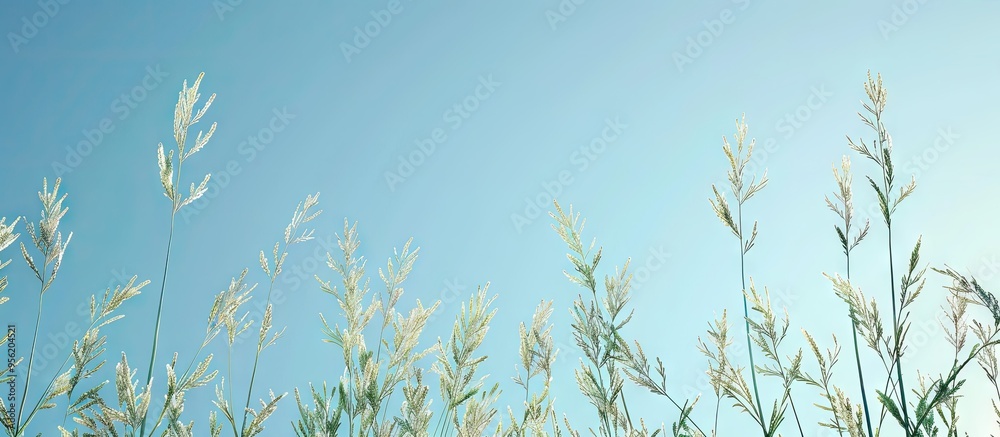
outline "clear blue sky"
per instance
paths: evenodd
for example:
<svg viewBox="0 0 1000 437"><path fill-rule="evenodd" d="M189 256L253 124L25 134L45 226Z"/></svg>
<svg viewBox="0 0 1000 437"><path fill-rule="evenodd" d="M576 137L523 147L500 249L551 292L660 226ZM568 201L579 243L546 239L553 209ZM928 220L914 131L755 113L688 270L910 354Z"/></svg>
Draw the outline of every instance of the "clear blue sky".
<svg viewBox="0 0 1000 437"><path fill-rule="evenodd" d="M218 95L204 119L220 126L210 144L184 167L190 182L211 171L217 181L206 200L178 216L157 369L160 380L170 351L190 360L213 297L247 266L253 283L266 281L257 267L257 252L276 242L298 201L319 190L323 214L315 223L317 240L293 248L288 264L299 268L278 285L286 299L274 311L275 325L288 327L282 340L262 357L256 398L340 377L335 347L323 342L318 311L334 318L339 308L311 279L340 280L316 261L346 218L356 221L375 286L377 268L411 236L421 251L401 305L447 297L442 314L428 328L425 345L447 332L459 306L449 287L465 299L488 280L498 309L485 349L490 358L482 369L507 389L500 405L520 403L512 377L518 322L528 321L538 300L554 299L557 343L564 346L554 386L559 411L586 425L591 413L571 376L580 355L572 346L568 310L579 289L564 278L566 248L549 226L550 193L588 218L585 238L605 247L602 276L631 258L639 286L632 304L638 311L626 334L666 361L675 392L704 394L695 418L707 424L714 410L714 394L695 380L706 367L695 346L710 320L727 308L733 321L741 311L737 243L712 213L707 199L728 168L720 147L743 113L759 145L756 173L767 167L770 185L747 205L746 218L759 221L760 234L746 266L755 283L783 296L792 318L788 348L800 346L802 326L828 345L833 332L845 346L836 380L853 391L846 311L821 273L843 272L843 261L823 197L835 189L830 167L848 153L854 159L858 208L875 202L862 177L876 169L847 148L845 135L872 137L858 119L866 71L882 72L890 95L886 118L900 174L917 177L918 191L898 210L895 253L905 254L922 234L925 262L975 273L989 289L999 289L994 167L1000 156L995 133L1000 3L991 1L784 3L743 0L688 3L583 1L435 3L419 1L242 3L210 2L93 4L80 2L6 2L0 9L0 79L4 136L0 136L0 216L38 218L41 178L61 176L69 210L62 227L75 233L59 277L46 298L39 338L61 360L69 350L57 341L68 323L83 323L77 306L124 275L153 281L128 307L126 319L109 328L108 371L123 350L144 376L167 238L169 207L156 176L156 144L171 144L172 110L182 83L205 71L202 93ZM17 259L4 271L12 280L0 322L18 324L25 354L36 308L36 284L26 265ZM873 231L855 254L856 283L886 302L885 227L873 219ZM924 372L938 374L948 363L940 329L931 325L909 352ZM655 424L675 420L673 407L629 384L634 411ZM929 272L926 299L913 315L915 333L944 303L943 277ZM204 428L214 391L210 388L191 392L186 414ZM288 397L269 422L268 435L284 435L297 410ZM806 418L817 418L818 392L800 385L796 399ZM750 422L724 407L721 431L730 435ZM233 365L240 387L250 371L242 358ZM39 418L37 430L51 432L57 413ZM36 364L40 382L51 378L57 366ZM221 366L225 355L219 343L211 348ZM973 383L969 396L989 394ZM12 246L1 259L20 258ZM867 357L877 380L879 362ZM253 355L245 345L236 356Z"/></svg>

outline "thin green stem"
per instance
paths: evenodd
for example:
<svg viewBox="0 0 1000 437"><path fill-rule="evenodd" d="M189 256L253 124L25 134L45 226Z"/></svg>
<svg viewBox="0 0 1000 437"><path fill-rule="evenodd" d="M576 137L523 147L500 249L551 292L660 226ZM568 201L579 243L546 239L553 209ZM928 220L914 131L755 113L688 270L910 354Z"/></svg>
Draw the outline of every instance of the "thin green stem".
<svg viewBox="0 0 1000 437"><path fill-rule="evenodd" d="M868 434L871 437L875 437L871 422L871 417L866 392L860 356L858 342L857 323L852 316L852 327L853 343L859 381ZM850 250L846 250L847 274L847 280L849 284L851 283L850 262Z"/></svg>
<svg viewBox="0 0 1000 437"><path fill-rule="evenodd" d="M679 404L670 396L665 393L664 394L671 403L683 413L686 410ZM704 435L708 436L693 419L689 416L687 420L700 432ZM717 401L716 418L716 426L717 428L718 414L718 403Z"/></svg>
<svg viewBox="0 0 1000 437"><path fill-rule="evenodd" d="M740 240L740 258L741 280L744 308L744 316L747 344L755 399L762 430L766 436L767 432L763 415L758 387L757 378L750 332L749 313L748 304L746 294L745 263L745 257L742 222L742 203L737 202L739 234Z"/></svg>
<svg viewBox="0 0 1000 437"><path fill-rule="evenodd" d="M606 390L604 382L602 369L596 359L592 360L594 364L598 378L602 394L606 394ZM605 428L606 434L608 437L612 436L610 423L606 415L601 416L602 424ZM594 355L599 356L599 353Z"/></svg>
<svg viewBox="0 0 1000 437"><path fill-rule="evenodd" d="M231 402L233 398L232 393L232 384L233 386L232 377L232 346L230 345L227 349L227 371L230 382L228 389L229 389L229 398ZM236 425L234 420L229 420L235 437L240 435L241 431L236 429ZM232 411L229 412L232 413Z"/></svg>
<svg viewBox="0 0 1000 437"><path fill-rule="evenodd" d="M39 327L41 318L45 279L45 272L48 267L47 263L43 266L41 282L42 280L42 288L39 294L37 314L33 337L29 354L29 360L22 397L22 402L27 399L28 392L30 384L35 347L37 342L38 327ZM19 430L21 416L24 410L23 406L18 411L17 417L15 423L15 430L17 430L17 434L21 434L25 430Z"/></svg>
<svg viewBox="0 0 1000 437"><path fill-rule="evenodd" d="M52 386L67 364L72 356L68 354L64 360L57 369L54 376L50 380L43 393L48 393ZM30 423L32 419L39 409L44 399L41 396L36 403L32 411L25 420L26 424ZM91 324L83 332L88 332L96 326L99 320L92 320ZM68 416L68 408L66 414L65 416Z"/></svg>
<svg viewBox="0 0 1000 437"><path fill-rule="evenodd" d="M435 436L439 436L443 435L442 428L445 416L449 413L449 409L446 408L438 417L437 424L436 422L434 433Z"/></svg>
<svg viewBox="0 0 1000 437"><path fill-rule="evenodd" d="M804 432L802 428L800 420L798 416L796 408L789 388L789 400L798 429L800 432L800 436L804 437Z"/></svg>
<svg viewBox="0 0 1000 437"><path fill-rule="evenodd" d="M988 341L980 348L968 357L961 365L957 365L957 359L955 362L947 380L943 382L942 387L946 387L956 382L957 377L961 372L981 351L989 346L995 346L998 342L992 338L996 336L997 331L995 331ZM935 410L937 405L942 401L943 390L938 389L933 399L928 404L929 407L914 421L913 431L919 433L919 428L927 418L928 414ZM909 436L912 433L907 428L906 432Z"/></svg>
<svg viewBox="0 0 1000 437"><path fill-rule="evenodd" d="M247 395L241 426L241 431L238 435L242 436L245 426L248 413L248 410L255 378L263 343L258 338L258 343L256 351L249 385ZM266 301L266 305L270 305L273 286L277 276L277 271L278 265L275 268L275 273L271 279ZM264 329L262 325L260 329Z"/></svg>
<svg viewBox="0 0 1000 437"><path fill-rule="evenodd" d="M883 190L886 201L884 207L885 222L887 226L888 238L888 248L890 275L890 286L893 314L893 331L895 355L897 356L896 365L896 373L899 384L900 406L902 410L907 437L910 437L908 407L905 395L905 387L902 372L901 362L898 358L901 353L900 335L901 331L898 320L898 311L896 303L895 281L892 246L891 210L889 205L892 186L887 166L892 164L882 161L883 185ZM877 130L879 145L879 152L884 161L889 159L883 152L886 146L887 136L881 120L881 109L875 111L875 126Z"/></svg>
<svg viewBox="0 0 1000 437"><path fill-rule="evenodd" d="M180 381L186 381L190 374L191 369L207 343L204 340L202 344L193 356L187 367L183 373L181 373ZM153 437L155 430L161 425L169 404L165 403L158 416L148 437ZM176 393L167 392L172 396L176 395ZM141 433L139 437L143 437Z"/></svg>
<svg viewBox="0 0 1000 437"><path fill-rule="evenodd" d="M800 432L800 437L805 437L793 398L790 385L788 387L788 394L789 400L797 426ZM775 353L775 360L778 365L778 369L780 370L780 375L784 381L788 381L788 375L785 374L784 367L777 352L778 348L777 342L772 337L772 348Z"/></svg>
<svg viewBox="0 0 1000 437"><path fill-rule="evenodd" d="M379 334L379 338L376 356L376 363L380 363L381 350L383 345L384 335L385 329L391 321L389 312L395 313L394 306L390 306L388 309L384 308L382 309L383 317L383 323ZM386 404L385 408L381 408L381 399L378 406L382 409L382 421L384 422L387 415L389 402L394 389L390 387L389 392L385 399ZM392 299L391 295L397 284L393 280L393 289L387 289L388 294L387 298ZM373 420L372 427L374 432L377 434L378 421ZM387 378L391 375L393 375L387 367Z"/></svg>
<svg viewBox="0 0 1000 437"><path fill-rule="evenodd" d="M890 274L890 284L892 292L891 295L893 303L894 346L896 358L896 366L897 379L899 383L900 406L902 409L904 420L904 427L909 428L909 420L908 409L906 401L906 396L900 359L901 353L900 335L902 331L898 323L896 303L896 299L893 263L892 246L891 222L888 223L888 240L889 252ZM906 436L910 437L911 433L907 429Z"/></svg>
<svg viewBox="0 0 1000 437"><path fill-rule="evenodd" d="M452 411L451 416L451 422L454 423L458 421L457 417L458 413L457 409L456 409ZM451 427L447 427L445 428L445 432L446 436L451 436L452 432L457 430L457 426L453 428Z"/></svg>
<svg viewBox="0 0 1000 437"><path fill-rule="evenodd" d="M345 392L352 396L354 395L353 356L353 351L350 349L344 349L345 370L348 375L347 379L348 381ZM356 416L356 412L353 406L353 402L349 399L345 404L347 409L348 416L349 430L348 435L353 434L354 427L353 429L354 420Z"/></svg>
<svg viewBox="0 0 1000 437"><path fill-rule="evenodd" d="M624 394L621 395L623 407L625 412L626 418L630 426L630 428L632 427L632 423L628 409Z"/></svg>
<svg viewBox="0 0 1000 437"><path fill-rule="evenodd" d="M174 231L174 222L175 212L171 213L170 225L162 279L154 331L153 340L150 357L150 361L147 373L147 377L145 386L148 387L151 380L154 366L158 342L158 335L160 327L162 312L164 293L168 270L170 255L172 239ZM144 415L139 435L144 437L146 426L146 415Z"/></svg>
<svg viewBox="0 0 1000 437"><path fill-rule="evenodd" d="M531 375L530 368L531 361L529 360L527 369L526 369L525 392L525 396L524 400L525 404L525 410L522 417L522 422L519 428L519 432L522 432L527 420L528 409L527 408L529 400L530 386Z"/></svg>
<svg viewBox="0 0 1000 437"><path fill-rule="evenodd" d="M717 401L715 413L715 420L714 422L712 435L713 437L717 436L718 424L719 413L720 411L721 399L722 398L717 396Z"/></svg>
<svg viewBox="0 0 1000 437"><path fill-rule="evenodd" d="M591 360L597 373L599 384L602 394L606 394L606 390L603 377L602 369L596 357L600 356L600 344L595 344L595 353ZM596 295L596 288L591 287L593 301L592 303L592 307L596 308L601 323L606 323L604 320L603 314L595 302L599 301ZM602 415L601 420L607 436L611 437L611 427L607 417L603 416Z"/></svg>

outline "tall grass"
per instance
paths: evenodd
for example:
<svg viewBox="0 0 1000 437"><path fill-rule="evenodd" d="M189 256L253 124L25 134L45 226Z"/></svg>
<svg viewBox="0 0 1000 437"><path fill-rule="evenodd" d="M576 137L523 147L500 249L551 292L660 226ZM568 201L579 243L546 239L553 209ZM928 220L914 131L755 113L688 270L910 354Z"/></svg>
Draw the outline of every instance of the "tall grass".
<svg viewBox="0 0 1000 437"><path fill-rule="evenodd" d="M201 119L214 100L215 94L210 97L201 109L196 114L193 109L200 98L198 90L204 75L202 72L189 89L185 80L174 112L174 138L177 148L176 176L174 172L174 149L165 154L162 142L158 146L158 164L160 172L160 181L164 189L164 194L171 202L169 230L162 277L146 380L146 386L150 386L155 363L164 297L169 267L170 255L173 239L176 214L185 206L197 200L205 193L212 174L207 174L198 187L192 183L189 194L186 198L175 188L180 184L183 165L186 160L205 146L212 136L217 126L214 122L207 133L199 132L195 141L190 149L186 149L189 128ZM144 414L139 435L144 436L147 422Z"/></svg>
<svg viewBox="0 0 1000 437"><path fill-rule="evenodd" d="M710 352L705 344L701 342L701 350L710 360L711 381L717 392L731 399L757 423L765 437L774 436L783 421L786 407L791 406L800 435L804 435L791 392L791 385L798 378L802 354L800 350L787 367L782 362L778 349L785 337L789 326L787 315L780 326L776 324L776 318L770 304L769 295L762 299L756 290L751 279L750 288L746 287L747 276L745 270L746 256L755 244L758 226L755 220L750 235L746 235L743 223L743 208L745 203L764 188L768 182L766 170L759 180L745 173L753 152L755 141L751 139L747 145L748 127L744 120L737 120L734 138L737 147L735 153L727 138L723 136L723 151L730 165L727 177L736 202L735 216L723 194L713 185L714 199L710 199L711 206L717 217L739 239L741 290L743 297L744 321L752 384L752 395L742 375L742 371L729 361L723 350L728 346L723 340L725 327L718 324L710 331L710 338L714 340L717 353ZM783 392L768 417L764 415L757 379L758 373L782 378ZM759 346L765 357L775 362L775 367L755 365L753 345ZM750 302L754 303L753 310L763 316L763 322L754 321L750 316Z"/></svg>
<svg viewBox="0 0 1000 437"><path fill-rule="evenodd" d="M898 205L915 191L915 181L898 187L890 137L884 123L887 95L881 79L868 77L861 120L876 133L874 141L848 139L848 148L876 164L876 174L867 178L886 225L890 313L851 281L853 251L868 234L870 223L855 223L851 163L846 156L833 171L837 189L825 202L841 221L834 226L844 257L844 274L827 273L835 295L847 304L854 364L850 376L841 381L834 375L841 348L835 334L828 348L803 328L802 333L815 363L804 364L802 349L788 348L791 318L786 309L774 308L767 287L759 287L746 270L746 258L756 241L758 224L744 228L744 205L768 184L766 172L758 179L745 173L755 145L744 119L737 121L733 145L724 136L723 151L729 163L727 189L713 186L712 210L739 242L743 332L735 339L726 310L712 323L697 348L708 360L707 374L716 398L715 409L698 409L700 397L682 399L663 359L648 352L627 330L636 313L629 305L634 293L629 259L599 280L603 248L584 243L581 214L553 202L552 226L567 249L569 283L582 288L569 309L574 341L582 356L574 375L579 394L591 405L593 420L573 422L552 393L556 349L550 319L557 309L551 301L539 301L530 322L520 324L514 372L507 387L483 372L490 326L499 310L486 282L460 306L448 338L424 339L427 321L442 302L405 301L404 285L419 255L408 239L377 272L379 287L372 289L356 226L345 219L338 243L340 253L326 256L335 281L317 276L318 289L331 296L334 315L326 310L318 316L325 339L340 354L332 383L310 384L308 392L293 389L298 414L291 431L297 436L578 436L585 433L603 437L756 435L809 434L825 427L840 435L873 437L898 432L908 437L959 436L967 423L985 421L982 406L960 403L970 364L976 363L995 392L990 422L1000 426L1000 365L996 354L1000 339L1000 301L981 284L950 267L931 268L946 280L944 314L952 364L936 375L903 367L904 346L917 299L924 294L927 267L921 261L921 238L916 239L898 279L891 225ZM94 381L105 364L106 338L100 329L125 317L126 304L151 282L135 278L90 300L90 324L43 390L32 392L35 345L43 316L43 297L50 293L72 234L64 239L58 225L67 212L59 179L51 186L43 179L41 219L37 223L0 218L0 252L17 241L22 222L39 261L20 243L22 259L39 282L31 350L8 367L28 366L21 398L33 400L15 416L0 419L8 436L26 436L30 424L66 398L62 420L45 418L46 429L67 436L232 436L287 435L287 429L265 424L287 394L270 391L253 409L262 352L278 344L285 330L275 328L271 295L291 246L311 239L314 231L304 227L318 217L318 193L298 203L280 241L256 258L268 284L261 321L250 320L246 304L258 296L248 268L243 270L216 294L206 317L204 337L182 365L176 352L167 364L162 393L154 397L153 379L177 212L207 192L208 175L183 197L178 191L183 163L207 144L217 125L199 133L188 148L188 131L199 122L214 99L214 95L197 111L202 74L190 86L184 81L174 112L173 135L178 148L167 153L158 145L158 177L172 208L145 380L123 352L113 371L113 384ZM234 345L239 337L255 333L256 343L245 387L234 383ZM647 390L665 400L662 416L645 418L629 405L637 390ZM214 411L185 411L187 393L214 383ZM802 387L818 389L820 421L809 424L800 413ZM224 369L202 352L221 335L228 353ZM749 370L736 361L731 349L736 340L747 344ZM499 406L505 387L519 400L517 405ZM722 400L732 401L738 415L723 416ZM863 348L882 368L864 367ZM881 381L873 399L869 401L871 381ZM25 295L0 295L0 305ZM6 275L0 277L0 293L10 284ZM194 416L208 419L196 428ZM11 262L0 259L0 271ZM766 386L765 377L779 382Z"/></svg>
<svg viewBox="0 0 1000 437"><path fill-rule="evenodd" d="M834 195L838 203L833 202L827 196L826 201L829 208L837 214L843 221L843 226L835 224L835 229L845 257L846 280L850 284L851 276L851 251L866 237L871 224L868 219L855 235L851 232L854 218L852 176L849 158L844 155L841 166L841 174L834 165L833 172L838 190ZM852 312L851 317L852 339L860 390L864 412L864 417L868 435L874 435L864 378L858 342L858 324ZM818 361L822 362L824 360L811 340ZM833 402L827 383L822 385L827 391L825 396ZM839 429L839 419L835 418L834 428Z"/></svg>

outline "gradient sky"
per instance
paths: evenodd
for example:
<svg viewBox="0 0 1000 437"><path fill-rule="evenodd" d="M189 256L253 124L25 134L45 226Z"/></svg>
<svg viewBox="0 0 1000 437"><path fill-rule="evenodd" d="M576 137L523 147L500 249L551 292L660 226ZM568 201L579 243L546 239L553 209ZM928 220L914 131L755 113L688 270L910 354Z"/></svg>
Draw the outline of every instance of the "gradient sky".
<svg viewBox="0 0 1000 437"><path fill-rule="evenodd" d="M106 379L122 351L145 377L167 237L170 210L157 177L156 144L171 146L172 112L182 82L205 72L202 95L218 94L201 127L219 122L209 146L184 165L185 185L214 173L210 195L177 217L156 372L161 383L170 351L187 363L196 349L213 296L248 266L251 282L267 282L257 266L257 252L277 242L297 202L318 191L323 215L313 223L317 239L292 248L273 323L288 327L279 343L262 356L255 398L337 379L343 370L334 346L323 342L318 312L338 321L336 302L311 279L340 280L319 261L347 219L357 223L373 286L378 291L377 268L410 238L421 248L401 305L445 299L442 314L428 326L423 345L447 333L462 301L488 281L498 310L483 351L491 357L479 371L503 383L502 405L519 406L521 392L508 378L514 375L518 323L529 320L538 301L554 300L555 341L563 348L553 384L558 409L587 426L593 412L576 389L572 374L580 357L569 328L569 309L579 289L565 279L566 248L552 229L550 194L588 219L584 235L604 247L601 276L632 259L637 313L625 333L667 364L670 388L681 396L703 394L694 418L704 425L712 421L716 397L699 379L707 365L696 344L712 319L727 309L733 322L742 314L737 241L717 220L706 200L728 170L721 146L743 113L759 146L751 172L766 170L771 184L745 206L745 220L759 220L759 237L746 262L748 275L790 311L791 323L786 352L804 345L799 328L806 328L828 347L835 333L844 349L835 380L857 400L847 311L822 273L842 273L845 265L832 227L838 221L822 200L835 189L831 166L849 153L854 164L858 209L869 210L875 199L862 178L878 169L848 149L845 137L873 137L858 118L867 71L882 73L890 95L885 121L894 141L894 157L902 180L914 174L919 188L898 210L893 234L897 277L917 237L922 236L922 263L974 273L988 289L998 289L995 163L1000 161L995 133L1000 1L780 3L746 0L675 3L580 1L442 3L402 0L386 25L372 24L391 1L342 4L319 2L210 2L97 4L67 1L56 8L43 2L6 2L0 9L1 51L0 216L38 218L41 179L61 176L69 210L61 229L74 235L55 286L46 293L38 346L57 358L37 360L32 400L70 350L60 340L69 323L82 324L81 302L132 275L153 282L124 307L128 317L108 328ZM927 375L946 371L951 359L934 318L944 303L946 279L928 272L926 294L915 310L908 385L915 388L917 366ZM16 259L4 272L11 280L0 322L18 324L20 353L26 354L37 305L37 283L23 261ZM872 232L855 254L852 272L861 289L887 303L886 227L873 215ZM982 371L973 367L963 413L970 435L996 431L982 415L989 413ZM650 423L673 422L676 409L629 383L630 408ZM204 430L214 394L210 387L190 392L185 415ZM794 398L805 423L821 419L819 391L800 384ZM286 435L297 414L290 394L269 422L267 435ZM233 369L238 387L245 387L253 352L247 342L236 349ZM752 422L724 407L719 431L731 436ZM61 414L42 414L31 431L52 431ZM880 362L869 352L865 362L874 381L885 381ZM366 26L378 33L355 50L346 48ZM219 340L207 349L224 371L225 349ZM14 246L1 259L20 258ZM781 432L793 435L790 418Z"/></svg>

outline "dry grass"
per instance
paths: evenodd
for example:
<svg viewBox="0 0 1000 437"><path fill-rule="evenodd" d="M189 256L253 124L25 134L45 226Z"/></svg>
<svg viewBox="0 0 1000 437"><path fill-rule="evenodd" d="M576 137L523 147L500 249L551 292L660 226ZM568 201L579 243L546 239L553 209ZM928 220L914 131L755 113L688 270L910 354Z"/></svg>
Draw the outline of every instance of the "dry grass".
<svg viewBox="0 0 1000 437"><path fill-rule="evenodd" d="M524 396L520 405L498 406L503 385L481 373L491 320L497 313L487 282L462 304L448 339L424 340L425 324L441 302L407 304L403 286L419 255L408 240L378 272L378 291L371 288L356 226L345 220L337 255L326 254L336 280L317 279L319 289L333 297L335 315L319 315L326 341L339 350L341 371L333 385L310 386L307 395L293 390L299 419L291 425L296 436L550 436L590 434L604 437L749 435L813 434L820 428L855 437L901 432L904 436L959 436L967 421L1000 423L1000 365L996 354L1000 333L1000 302L978 282L947 266L933 269L951 282L943 307L953 364L939 374L904 370L901 359L914 303L924 295L926 267L920 261L921 240L915 242L899 279L894 270L892 225L898 205L915 191L914 181L897 187L891 140L882 120L888 97L881 79L869 77L864 87L868 100L860 119L876 133L873 141L848 139L848 148L876 164L876 174L866 178L879 203L886 228L889 289L867 294L851 283L851 252L868 236L869 224L855 223L851 163L846 156L834 170L835 192L825 202L841 221L834 227L845 257L845 272L827 274L835 294L845 303L853 350L857 387L838 386L835 372L842 350L835 334L828 348L803 329L810 357L785 345L793 325L786 310L772 306L767 287L758 287L742 267L757 238L757 223L745 230L743 205L768 184L767 177L744 174L755 146L744 120L737 121L733 145L724 136L723 151L729 165L727 194L713 186L712 210L738 241L741 262L739 296L744 301L743 334L750 352L748 364L734 362L730 349L735 341L726 311L698 342L717 401L713 412L697 410L699 399L678 399L668 364L628 338L632 277L629 260L599 280L602 250L584 242L581 215L554 202L553 227L568 249L569 281L583 289L570 308L574 341L584 355L574 376L580 393L596 413L591 423L572 423L560 412L551 390L556 355L550 319L555 310L551 301L540 301L530 322L521 324L512 390ZM58 224L67 212L58 179L51 187L43 180L41 218L37 223L0 218L0 252L16 243L22 222L36 256L21 242L21 256L38 281L35 334L29 354L13 365L29 367L23 390L34 404L0 420L9 436L23 436L38 414L67 399L61 424L48 427L64 436L222 436L287 435L287 428L266 424L286 395L270 392L252 409L260 355L281 340L284 330L275 328L270 294L292 246L311 239L314 231L303 227L318 216L318 192L297 205L281 239L268 251L259 252L259 264L268 284L262 321L249 320L246 308L258 289L245 268L212 301L203 338L181 366L174 352L160 388L152 382L176 213L204 194L209 176L182 195L178 191L183 163L208 143L217 125L199 133L187 148L188 132L204 116L215 95L196 111L202 75L190 87L184 82L175 110L173 129L176 150L157 149L159 179L170 202L171 217L151 353L144 381L124 353L114 368L114 383L93 381L103 365L107 339L100 329L124 318L124 305L151 283L133 278L126 284L91 298L89 325L46 386L37 393L30 391L30 378L44 297L54 282L73 233L63 236ZM973 362L996 392L989 420L982 405L961 404L961 392ZM234 342L256 325L256 341L249 380L233 384ZM669 416L646 419L630 413L628 400L635 389L648 390L664 399ZM187 394L214 384L216 411L184 411ZM819 423L803 423L795 399L807 389L816 390L820 400L812 406L825 416ZM224 369L203 351L220 336L228 346ZM741 415L731 423L719 423L721 400L731 401ZM757 376L780 382L774 393L761 393ZM861 348L881 362L881 368L864 369ZM891 314L881 309L875 294L890 298ZM8 286L7 276L0 276L0 293ZM0 271L11 262L0 259ZM962 411L978 412L963 419ZM872 391L870 380L882 383Z"/></svg>

